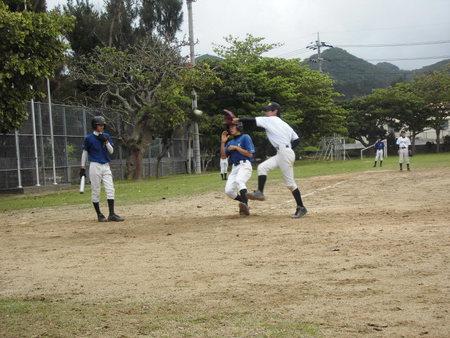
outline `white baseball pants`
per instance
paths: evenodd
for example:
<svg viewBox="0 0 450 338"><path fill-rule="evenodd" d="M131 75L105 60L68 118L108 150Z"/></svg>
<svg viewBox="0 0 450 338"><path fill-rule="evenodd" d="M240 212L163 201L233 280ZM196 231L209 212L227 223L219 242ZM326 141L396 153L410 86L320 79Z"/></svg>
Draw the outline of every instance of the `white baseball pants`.
<svg viewBox="0 0 450 338"><path fill-rule="evenodd" d="M380 149L376 150L375 162L376 161L383 161L383 150L381 149Z"/></svg>
<svg viewBox="0 0 450 338"><path fill-rule="evenodd" d="M403 163L403 159L405 159L406 163L408 164L410 163L409 158L409 152L408 148L404 148L406 149L399 149L399 163Z"/></svg>
<svg viewBox="0 0 450 338"><path fill-rule="evenodd" d="M221 157L220 162L220 173L222 174L226 174L228 169L228 159L222 159Z"/></svg>
<svg viewBox="0 0 450 338"><path fill-rule="evenodd" d="M97 162L90 162L89 171L89 176L91 184L91 199L94 204L100 202L101 187L101 183L103 183L105 190L107 199L114 199L115 189L114 189L112 173L110 169L109 163L102 164Z"/></svg>
<svg viewBox="0 0 450 338"><path fill-rule="evenodd" d="M280 147L276 155L261 163L258 167L258 176L265 175L271 170L278 168L280 168L284 178L285 184L290 191L294 191L297 187L294 177L293 167L295 160L295 155L294 151L290 148Z"/></svg>
<svg viewBox="0 0 450 338"><path fill-rule="evenodd" d="M246 184L250 178L252 174L252 166L250 161L244 161L246 162L241 161L240 165L232 165L232 169L227 181L225 188L225 192L231 199L235 199L239 193L243 189L247 189Z"/></svg>

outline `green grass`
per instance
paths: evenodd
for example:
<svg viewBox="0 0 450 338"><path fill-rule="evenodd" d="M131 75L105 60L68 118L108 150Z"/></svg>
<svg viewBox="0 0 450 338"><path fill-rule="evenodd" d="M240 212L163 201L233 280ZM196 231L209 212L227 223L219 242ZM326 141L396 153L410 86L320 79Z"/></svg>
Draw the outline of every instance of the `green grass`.
<svg viewBox="0 0 450 338"><path fill-rule="evenodd" d="M316 325L304 321L299 318L292 317L268 311L260 312L256 310L242 309L238 311L221 307L211 307L205 308L198 304L156 303L130 303L118 302L96 303L38 297L39 298L6 298L0 299L0 332L4 335L10 337L36 337L40 336L59 337L90 336L116 337L156 336L175 337L173 336L196 337L239 336L278 337L315 337L322 336Z"/></svg>
<svg viewBox="0 0 450 338"><path fill-rule="evenodd" d="M221 191L224 185L220 178L219 172L209 172L201 175L177 175L165 177L158 179L148 179L137 182L132 181L115 181L117 205L145 204L168 198L178 196L190 196L212 191ZM0 211L13 210L17 209L86 204L90 204L90 190L88 185L85 194L79 194L76 187L70 190L53 193L48 193L31 196L5 196L0 199ZM329 162L325 161L301 160L296 162L295 175L301 187L301 178L315 176L336 174L369 170L377 170L381 168L372 168L374 158L370 157L363 160L356 159L352 160ZM411 158L411 169L427 168L450 167L450 153L418 155ZM398 162L397 157L392 156L383 162L383 170L398 170ZM276 181L282 178L279 169L269 173L268 184L280 184ZM256 169L248 185L250 189L256 187Z"/></svg>

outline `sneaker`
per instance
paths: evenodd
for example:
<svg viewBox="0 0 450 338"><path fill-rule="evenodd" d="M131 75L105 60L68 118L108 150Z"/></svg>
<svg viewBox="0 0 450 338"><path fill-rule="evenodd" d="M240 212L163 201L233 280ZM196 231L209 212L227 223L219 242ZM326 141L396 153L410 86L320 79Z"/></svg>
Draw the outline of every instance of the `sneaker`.
<svg viewBox="0 0 450 338"><path fill-rule="evenodd" d="M297 207L295 214L290 218L300 218L304 216L307 212L307 209L304 207Z"/></svg>
<svg viewBox="0 0 450 338"><path fill-rule="evenodd" d="M98 222L107 222L107 221L106 217L102 214L98 214Z"/></svg>
<svg viewBox="0 0 450 338"><path fill-rule="evenodd" d="M239 202L239 214L242 215L246 215L246 216L250 215L249 210L249 209L248 205L242 202Z"/></svg>
<svg viewBox="0 0 450 338"><path fill-rule="evenodd" d="M263 201L265 200L265 196L264 195L261 191L257 190L252 193L251 192L246 194L246 197L251 200L256 200Z"/></svg>
<svg viewBox="0 0 450 338"><path fill-rule="evenodd" d="M108 220L109 221L120 222L125 220L119 216L115 214L111 214L113 215L109 215Z"/></svg>

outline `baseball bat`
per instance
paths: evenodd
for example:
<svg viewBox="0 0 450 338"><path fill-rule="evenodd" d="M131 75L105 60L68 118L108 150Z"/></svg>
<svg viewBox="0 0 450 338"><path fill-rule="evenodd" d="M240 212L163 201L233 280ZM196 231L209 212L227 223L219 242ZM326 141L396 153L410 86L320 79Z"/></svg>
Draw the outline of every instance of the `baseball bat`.
<svg viewBox="0 0 450 338"><path fill-rule="evenodd" d="M83 194L85 189L85 176L83 175L80 180L80 194Z"/></svg>

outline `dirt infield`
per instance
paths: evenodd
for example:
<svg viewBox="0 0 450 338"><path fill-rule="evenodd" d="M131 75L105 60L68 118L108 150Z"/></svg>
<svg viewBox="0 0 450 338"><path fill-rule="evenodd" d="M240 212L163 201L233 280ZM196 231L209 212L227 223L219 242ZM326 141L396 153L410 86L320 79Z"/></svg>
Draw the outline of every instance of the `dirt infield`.
<svg viewBox="0 0 450 338"><path fill-rule="evenodd" d="M203 308L219 306L258 312L270 311L297 318L316 324L323 335L329 337L371 336L408 337L416 336L449 337L450 331L450 168L405 172L376 170L298 180L309 214L297 221L288 217L294 210L294 201L289 191L269 178L265 202L251 201L251 217L238 216L238 206L220 191L189 198L166 199L158 203L121 207L118 200L117 212L127 218L123 223L96 223L90 206L3 212L0 228L0 297L56 295L64 299L95 302L121 301L126 302L160 302L175 301L179 304L202 304Z"/></svg>

